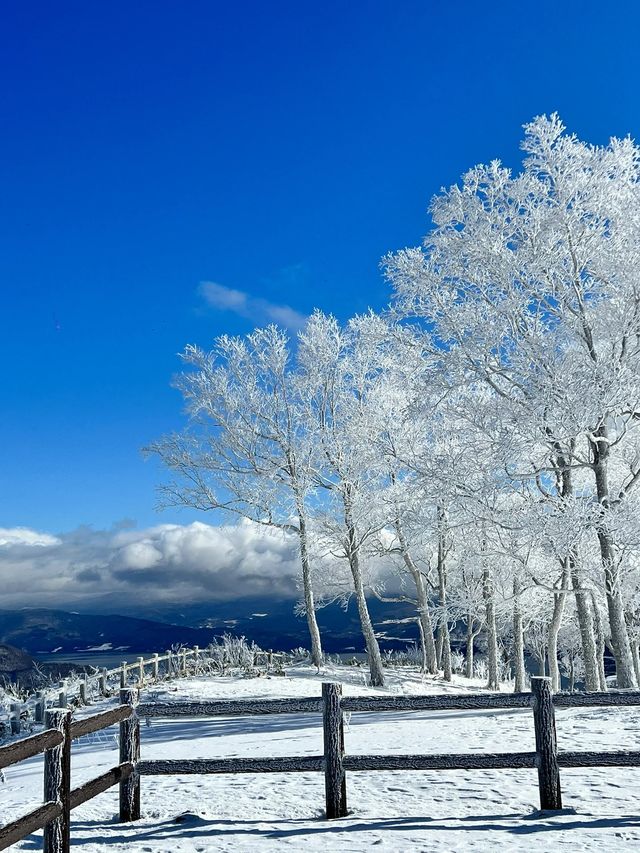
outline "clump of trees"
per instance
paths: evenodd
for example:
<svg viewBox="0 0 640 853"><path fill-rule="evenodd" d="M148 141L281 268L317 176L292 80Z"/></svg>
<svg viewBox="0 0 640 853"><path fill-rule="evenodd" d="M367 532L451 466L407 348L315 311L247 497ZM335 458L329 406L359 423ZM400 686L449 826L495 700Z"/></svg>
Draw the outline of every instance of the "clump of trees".
<svg viewBox="0 0 640 853"><path fill-rule="evenodd" d="M382 265L395 294L388 312L355 317L344 325L317 310L294 342L273 326L243 338L219 337L210 353L191 346L183 354L188 368L178 380L191 416L185 430L151 446L175 477L163 490L165 502L221 510L291 533L299 544L301 597L308 622L313 662L323 660L315 609L331 596L353 594L357 603L373 684L383 684L382 660L366 599L371 594L414 602L425 670L452 678L450 634L453 624L466 627L466 673L472 675L474 645L485 649L488 685L495 688L508 664L518 691L524 688L526 653L560 686L561 673L590 690L604 689L604 648L615 657L618 687L636 687L640 681L640 579L638 572L640 525L640 150L628 138L593 147L568 134L557 116L537 118L525 128L523 168L517 175L495 162L474 168L431 204L433 227L422 246L388 255ZM388 594L372 577L370 565L383 559L398 573L397 591Z"/></svg>

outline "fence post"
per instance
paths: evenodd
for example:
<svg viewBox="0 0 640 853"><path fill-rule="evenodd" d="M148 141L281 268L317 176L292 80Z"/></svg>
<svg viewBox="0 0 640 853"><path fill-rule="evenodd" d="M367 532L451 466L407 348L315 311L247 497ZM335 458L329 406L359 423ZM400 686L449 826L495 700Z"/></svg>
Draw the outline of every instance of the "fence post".
<svg viewBox="0 0 640 853"><path fill-rule="evenodd" d="M36 704L35 707L35 722L39 723L44 721L44 713L46 705L46 695L44 691L38 691Z"/></svg>
<svg viewBox="0 0 640 853"><path fill-rule="evenodd" d="M138 663L139 675L138 673L139 680L139 684L141 687L144 683L144 657L138 657Z"/></svg>
<svg viewBox="0 0 640 853"><path fill-rule="evenodd" d="M166 650L167 666L167 678L171 678L173 673L172 671L173 669L172 654L171 650Z"/></svg>
<svg viewBox="0 0 640 853"><path fill-rule="evenodd" d="M183 649L181 653L181 674L186 676L187 672L187 650Z"/></svg>
<svg viewBox="0 0 640 853"><path fill-rule="evenodd" d="M197 673L199 668L199 664L200 650L198 645L194 645L194 656L195 672Z"/></svg>
<svg viewBox="0 0 640 853"><path fill-rule="evenodd" d="M16 734L20 732L21 725L20 716L20 705L16 703L11 703L10 708L10 725L11 733Z"/></svg>
<svg viewBox="0 0 640 853"><path fill-rule="evenodd" d="M120 736L119 757L120 763L131 762L134 766L134 770L130 776L119 784L119 816L120 822L127 822L136 820L140 818L140 779L137 767L140 755L140 731L139 720L134 710L132 716L120 723ZM129 705L135 709L137 691L130 689L120 689L120 704Z"/></svg>
<svg viewBox="0 0 640 853"><path fill-rule="evenodd" d="M67 707L67 683L64 679L59 682L59 691L58 702L59 708L63 709Z"/></svg>
<svg viewBox="0 0 640 853"><path fill-rule="evenodd" d="M122 689L126 688L127 684L127 661L121 662L120 679L120 688Z"/></svg>
<svg viewBox="0 0 640 853"><path fill-rule="evenodd" d="M85 706L89 704L88 699L88 684L89 678L86 672L83 679L79 684L79 693L80 703Z"/></svg>
<svg viewBox="0 0 640 853"><path fill-rule="evenodd" d="M159 654L155 653L153 657L152 666L152 678L154 682L157 682L159 675Z"/></svg>
<svg viewBox="0 0 640 853"><path fill-rule="evenodd" d="M64 740L57 746L44 751L44 802L58 802L62 807L62 814L44 826L43 853L69 853L70 843L70 798L71 764L71 738L70 734L71 718L70 710L46 710L46 728L56 729L62 733Z"/></svg>
<svg viewBox="0 0 640 853"><path fill-rule="evenodd" d="M562 801L557 749L555 718L550 678L544 677L531 677L531 687L533 698L533 710L535 733L540 801L540 810L557 810L562 809Z"/></svg>
<svg viewBox="0 0 640 853"><path fill-rule="evenodd" d="M344 736L343 717L341 707L342 685L335 683L322 683L323 712L323 727L325 771L326 817L330 819L346 816L347 812L346 783L346 778L343 766L344 742Z"/></svg>
<svg viewBox="0 0 640 853"><path fill-rule="evenodd" d="M99 689L102 696L107 696L107 668L102 668L101 674L99 678Z"/></svg>

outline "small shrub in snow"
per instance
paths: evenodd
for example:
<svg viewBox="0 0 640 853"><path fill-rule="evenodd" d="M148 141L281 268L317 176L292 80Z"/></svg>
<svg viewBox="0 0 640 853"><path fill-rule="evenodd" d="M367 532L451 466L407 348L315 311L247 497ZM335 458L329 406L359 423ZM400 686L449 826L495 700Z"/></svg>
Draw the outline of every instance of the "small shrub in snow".
<svg viewBox="0 0 640 853"><path fill-rule="evenodd" d="M215 641L210 648L210 658L213 668L222 674L234 670L240 670L246 673L250 673L254 671L256 656L261 650L254 642L248 643L245 637L236 637L226 633L222 638Z"/></svg>
<svg viewBox="0 0 640 853"><path fill-rule="evenodd" d="M485 680L488 678L488 665L485 659L476 659L474 663L473 673L475 678Z"/></svg>
<svg viewBox="0 0 640 853"><path fill-rule="evenodd" d="M310 658L310 651L302 647L298 647L290 651L290 658L292 663L305 663L309 662Z"/></svg>
<svg viewBox="0 0 640 853"><path fill-rule="evenodd" d="M451 651L451 666L454 673L460 674L464 673L465 667L465 656L461 652L455 651Z"/></svg>
<svg viewBox="0 0 640 853"><path fill-rule="evenodd" d="M387 667L408 666L420 666L422 663L422 654L416 643L413 643L407 646L405 650L387 650L382 653L383 666Z"/></svg>

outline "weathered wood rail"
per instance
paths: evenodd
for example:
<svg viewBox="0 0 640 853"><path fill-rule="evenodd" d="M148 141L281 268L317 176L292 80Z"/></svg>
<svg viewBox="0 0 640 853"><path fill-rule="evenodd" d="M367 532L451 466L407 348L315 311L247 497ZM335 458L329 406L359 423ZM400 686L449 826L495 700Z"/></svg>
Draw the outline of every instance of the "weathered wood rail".
<svg viewBox="0 0 640 853"><path fill-rule="evenodd" d="M129 729L134 712L132 706L134 699L133 691L121 690L122 705L79 721L72 721L70 709L51 709L46 711L46 731L0 748L0 768L4 768L44 752L44 793L45 803L17 820L0 827L0 851L5 849L38 829L44 828L43 849L46 853L68 853L70 844L70 811L116 784L123 786L136 770L134 762L121 759L119 765L76 788L71 789L71 745L73 740L116 724L120 723L120 742L130 742Z"/></svg>
<svg viewBox="0 0 640 853"><path fill-rule="evenodd" d="M562 809L560 768L619 767L640 766L640 751L558 751L556 738L555 707L640 706L640 691L552 695L549 678L532 678L532 693L441 696L402 696L342 697L341 684L323 683L321 697L281 699L158 703L137 703L137 689L122 688L119 707L73 722L69 710L47 710L47 731L0 749L0 769L44 751L45 803L28 814L0 828L0 851L44 826L44 853L70 853L70 811L118 783L120 821L134 821L140 817L140 781L143 776L190 774L279 773L324 772L326 818L337 818L347 815L346 772L387 771L537 769L541 810ZM345 755L343 714L347 712L429 711L512 709L532 709L536 751L510 753ZM321 755L247 758L145 760L140 757L140 718L225 717L322 713L323 751ZM74 739L114 724L120 725L120 761L117 766L77 788L71 789L71 744Z"/></svg>

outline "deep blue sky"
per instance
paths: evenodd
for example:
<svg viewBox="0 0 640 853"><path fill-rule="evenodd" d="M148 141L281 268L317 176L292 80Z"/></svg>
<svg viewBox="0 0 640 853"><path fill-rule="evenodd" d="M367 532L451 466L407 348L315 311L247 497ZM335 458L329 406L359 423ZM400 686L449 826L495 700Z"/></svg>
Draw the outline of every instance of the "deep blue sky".
<svg viewBox="0 0 640 853"><path fill-rule="evenodd" d="M208 344L216 334L248 332L270 302L307 313L316 305L341 317L387 302L388 292L377 267L384 252L418 242L428 227L428 198L475 163L497 158L517 166L522 124L539 113L557 110L571 131L597 144L614 135L640 136L638 53L640 15L634 2L490 2L277 2L36 2L7 0L2 6L0 65L0 239L2 406L0 421L0 526L25 525L56 532L84 524L105 527L126 516L142 524L193 519L189 512L154 513L157 466L142 461L138 448L181 423L181 399L169 385L185 343ZM203 280L251 294L248 318L206 306L197 290Z"/></svg>

